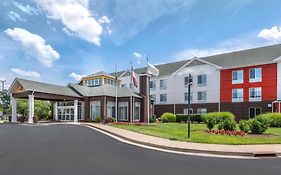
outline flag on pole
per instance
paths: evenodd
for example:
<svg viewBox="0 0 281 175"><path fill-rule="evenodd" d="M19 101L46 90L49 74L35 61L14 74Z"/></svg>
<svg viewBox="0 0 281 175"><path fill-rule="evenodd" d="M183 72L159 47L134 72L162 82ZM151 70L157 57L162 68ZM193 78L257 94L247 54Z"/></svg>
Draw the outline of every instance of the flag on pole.
<svg viewBox="0 0 281 175"><path fill-rule="evenodd" d="M149 63L147 63L147 70L148 74L150 74L154 76L158 76L159 74L159 70L153 65Z"/></svg>
<svg viewBox="0 0 281 175"><path fill-rule="evenodd" d="M138 88L138 84L136 76L136 72L135 74L132 64L132 61L131 63L131 82L134 86Z"/></svg>

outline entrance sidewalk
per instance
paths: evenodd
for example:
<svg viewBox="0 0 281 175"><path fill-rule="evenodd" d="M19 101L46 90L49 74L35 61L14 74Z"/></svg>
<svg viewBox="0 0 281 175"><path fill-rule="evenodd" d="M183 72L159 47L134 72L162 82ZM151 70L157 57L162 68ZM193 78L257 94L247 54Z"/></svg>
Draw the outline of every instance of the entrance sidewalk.
<svg viewBox="0 0 281 175"><path fill-rule="evenodd" d="M277 144L255 145L233 145L211 144L198 143L188 142L174 141L166 139L142 134L114 127L107 125L91 123L82 123L80 124L96 128L114 135L126 140L136 143L154 147L158 148L184 152L195 153L214 154L219 155L242 156L258 157L259 156L281 156L281 144Z"/></svg>

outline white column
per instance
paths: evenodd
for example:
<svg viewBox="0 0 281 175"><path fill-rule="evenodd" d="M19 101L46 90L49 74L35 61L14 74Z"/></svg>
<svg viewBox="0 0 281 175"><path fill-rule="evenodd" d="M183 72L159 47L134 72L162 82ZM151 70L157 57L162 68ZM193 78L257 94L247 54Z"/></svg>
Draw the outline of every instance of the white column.
<svg viewBox="0 0 281 175"><path fill-rule="evenodd" d="M78 100L74 100L74 122L78 122Z"/></svg>
<svg viewBox="0 0 281 175"><path fill-rule="evenodd" d="M28 95L28 98L29 110L28 123L33 123L34 111L34 95Z"/></svg>
<svg viewBox="0 0 281 175"><path fill-rule="evenodd" d="M58 102L55 102L54 105L54 117L55 121L58 121Z"/></svg>
<svg viewBox="0 0 281 175"><path fill-rule="evenodd" d="M12 108L12 117L11 122L15 122L13 123L17 122L17 103L16 99L12 96L12 93L10 96L10 104Z"/></svg>

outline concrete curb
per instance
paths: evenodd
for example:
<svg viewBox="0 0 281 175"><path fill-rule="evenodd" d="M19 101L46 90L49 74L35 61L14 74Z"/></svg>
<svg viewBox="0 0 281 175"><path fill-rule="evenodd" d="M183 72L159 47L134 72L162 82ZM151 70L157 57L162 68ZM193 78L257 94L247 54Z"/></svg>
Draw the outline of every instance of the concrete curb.
<svg viewBox="0 0 281 175"><path fill-rule="evenodd" d="M135 139L129 138L117 133L112 132L102 128L103 127L99 127L89 124L84 123L80 125L83 125L97 129L101 130L107 133L111 134L115 136L131 142L157 148L162 149L174 151L176 151L188 153L207 154L215 155L228 156L232 156L251 157L277 157L281 156L281 153L273 152L272 151L266 152L230 152L226 151L208 150L191 149L174 147L165 146L149 142L146 142Z"/></svg>

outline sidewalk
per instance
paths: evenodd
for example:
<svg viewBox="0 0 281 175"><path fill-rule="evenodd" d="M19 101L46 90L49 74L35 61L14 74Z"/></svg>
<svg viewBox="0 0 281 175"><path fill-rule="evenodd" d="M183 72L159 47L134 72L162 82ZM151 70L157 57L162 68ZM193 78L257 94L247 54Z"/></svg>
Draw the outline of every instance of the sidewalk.
<svg viewBox="0 0 281 175"><path fill-rule="evenodd" d="M91 123L82 123L80 124L96 128L114 135L126 140L136 143L154 147L158 148L184 152L212 154L220 155L243 156L257 157L262 156L281 156L281 144L254 145L232 145L212 144L196 143L188 142L174 141L166 139L142 134L126 130L113 127L107 125Z"/></svg>

